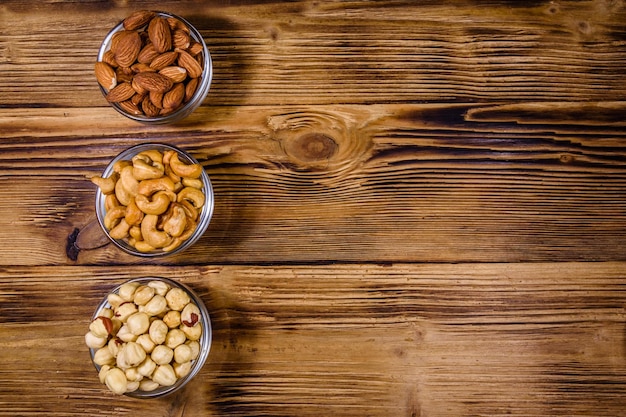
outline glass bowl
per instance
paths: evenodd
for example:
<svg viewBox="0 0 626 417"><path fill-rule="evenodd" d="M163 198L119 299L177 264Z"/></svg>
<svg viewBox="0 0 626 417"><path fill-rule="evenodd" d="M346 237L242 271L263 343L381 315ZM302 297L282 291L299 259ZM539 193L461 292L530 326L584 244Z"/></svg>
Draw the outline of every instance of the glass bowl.
<svg viewBox="0 0 626 417"><path fill-rule="evenodd" d="M183 23L188 29L190 39L201 47L201 61L203 64L203 68L195 93L190 97L176 110L163 115L149 116L132 111L117 102L108 102L112 107L121 114L130 119L146 124L165 124L177 122L188 116L201 105L208 93L211 84L213 72L211 55L205 43L203 38L196 28L183 18L173 14L161 11L153 11L157 16L176 19ZM104 39L99 50L97 58L97 62L107 62L106 53L111 49L111 45L117 33L125 30L124 25L124 21L120 21L107 35ZM108 90L99 83L99 87L103 95L107 96Z"/></svg>
<svg viewBox="0 0 626 417"><path fill-rule="evenodd" d="M96 216L102 230L112 243L125 252L135 256L148 258L169 256L180 253L192 245L200 239L208 227L213 213L214 203L214 199L212 185L210 179L203 168L199 178L202 182L202 191L204 195L204 202L198 214L196 230L176 248L168 251L161 249L156 249L148 252L139 250L129 243L129 239L119 239L112 237L110 232L105 225L105 217L107 213L106 204L106 196L99 186L96 191L95 206ZM162 152L169 150L177 152L180 160L188 164L200 164L197 160L188 153L174 146L161 143L144 143L129 148L120 153L110 162L101 175L102 178L108 178L114 173L116 164L121 161L130 161L136 155L142 152L156 150Z"/></svg>
<svg viewBox="0 0 626 417"><path fill-rule="evenodd" d="M197 375L207 360L211 346L212 340L212 330L210 318L208 311L205 305L195 292L188 286L168 278L160 277L150 277L149 276L129 280L117 286L108 294L103 299L97 307L91 319L92 322L98 317L105 308L112 308L108 298L110 294L118 294L123 285L130 283L134 283L142 285L146 285L151 282L157 282L166 284L170 288L178 288L183 290L188 295L190 300L197 306L200 312L200 321L203 326L203 330L199 340L199 349L197 357L191 361L191 367L188 373L181 378L177 379L173 385L167 386L161 386L151 391L145 391L137 390L130 392L126 392L124 395L132 397L145 399L162 397L173 393L181 389ZM90 348L89 350L92 362L99 374L102 367L94 362L94 356L98 349ZM104 349L107 349L106 344Z"/></svg>

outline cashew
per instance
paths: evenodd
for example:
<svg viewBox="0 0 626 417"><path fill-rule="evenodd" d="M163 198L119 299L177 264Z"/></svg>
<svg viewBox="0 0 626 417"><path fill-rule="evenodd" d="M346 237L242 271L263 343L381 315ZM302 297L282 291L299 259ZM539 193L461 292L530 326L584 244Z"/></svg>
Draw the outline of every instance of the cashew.
<svg viewBox="0 0 626 417"><path fill-rule="evenodd" d="M134 171L132 166L128 166L123 168L122 172L120 174L120 181L125 190L132 196L135 196L137 193L139 182L134 176Z"/></svg>
<svg viewBox="0 0 626 417"><path fill-rule="evenodd" d="M196 188L201 190L203 187L203 183L201 179L195 178L190 178L184 177L186 178L182 178L182 183L184 186Z"/></svg>
<svg viewBox="0 0 626 417"><path fill-rule="evenodd" d="M116 206L120 206L120 203L115 195L116 194L110 194L106 195L104 203L105 209L107 211Z"/></svg>
<svg viewBox="0 0 626 417"><path fill-rule="evenodd" d="M181 181L181 177L175 174L172 170L169 164L166 164L164 167L164 171L165 175L169 178L175 183L180 183Z"/></svg>
<svg viewBox="0 0 626 417"><path fill-rule="evenodd" d="M157 230L156 225L157 225L158 215L146 214L141 224L141 231L145 241L150 245L156 248L161 248L168 245L172 242L172 237L163 231Z"/></svg>
<svg viewBox="0 0 626 417"><path fill-rule="evenodd" d="M185 211L181 205L176 203L172 203L167 213L167 217L163 224L163 230L173 237L177 237L181 235L184 231L186 227L186 215Z"/></svg>
<svg viewBox="0 0 626 417"><path fill-rule="evenodd" d="M117 161L113 166L113 168L114 172L118 173L118 174L127 166L133 165L132 164L130 161L126 160L119 160L121 161Z"/></svg>
<svg viewBox="0 0 626 417"><path fill-rule="evenodd" d="M138 241L144 240L143 239L143 235L142 237L140 226L138 225L133 225L129 230L129 235L134 239Z"/></svg>
<svg viewBox="0 0 626 417"><path fill-rule="evenodd" d="M103 223L106 229L109 230L113 229L120 221L120 219L124 218L126 211L126 207L122 206L117 206L106 212Z"/></svg>
<svg viewBox="0 0 626 417"><path fill-rule="evenodd" d="M139 180L154 179L162 177L164 174L164 167L162 164L158 163L151 164L143 160L138 158L137 159L133 158L133 175L135 179Z"/></svg>
<svg viewBox="0 0 626 417"><path fill-rule="evenodd" d="M163 155L160 151L155 149L150 149L152 150L146 150L139 153L135 156L142 158L147 158L151 161L157 163L163 164Z"/></svg>
<svg viewBox="0 0 626 417"><path fill-rule="evenodd" d="M187 217L193 221L195 221L198 219L199 215L198 209L195 208L192 203L188 200L182 200L180 203L184 209Z"/></svg>
<svg viewBox="0 0 626 417"><path fill-rule="evenodd" d="M191 219L187 218L185 231L184 229L183 233L177 238L184 240L188 239L195 231L197 227L197 222L191 220Z"/></svg>
<svg viewBox="0 0 626 417"><path fill-rule="evenodd" d="M135 198L135 202L137 206L143 213L147 214L158 215L166 212L172 201L175 197L175 194L171 193L171 195L166 191L157 191L152 197L152 199L150 199L146 196L142 194L138 194Z"/></svg>
<svg viewBox="0 0 626 417"><path fill-rule="evenodd" d="M200 190L196 188L190 187L185 187L178 193L177 200L179 202L186 200L191 202L195 208L199 209L204 205L205 199L205 194Z"/></svg>
<svg viewBox="0 0 626 417"><path fill-rule="evenodd" d="M175 187L173 182L170 178L166 177L155 179L149 179L140 181L137 189L138 193L143 195L150 196L158 191L169 191L173 192Z"/></svg>
<svg viewBox="0 0 626 417"><path fill-rule="evenodd" d="M127 237L128 237L129 233L130 225L126 222L125 218L121 218L121 219L118 224L109 231L110 236L115 239L123 239Z"/></svg>
<svg viewBox="0 0 626 417"><path fill-rule="evenodd" d="M135 249L136 249L141 252L147 253L156 250L156 248L150 245L146 242L142 240L143 241L136 241L134 245Z"/></svg>
<svg viewBox="0 0 626 417"><path fill-rule="evenodd" d="M121 205L126 206L130 203L132 196L123 186L121 180L118 180L115 186L115 195L118 201Z"/></svg>
<svg viewBox="0 0 626 417"><path fill-rule="evenodd" d="M182 245L182 243L185 241L179 237L177 237L173 238L173 239L171 244L164 247L161 249L165 252L170 252Z"/></svg>
<svg viewBox="0 0 626 417"><path fill-rule="evenodd" d="M143 219L144 213L137 205L133 197L130 202L127 206L125 218L126 222L131 226L139 225Z"/></svg>
<svg viewBox="0 0 626 417"><path fill-rule="evenodd" d="M169 164L173 172L177 175L183 177L194 178L198 178L202 174L203 168L200 164L187 164L181 161L180 161L178 153L174 153L169 159Z"/></svg>
<svg viewBox="0 0 626 417"><path fill-rule="evenodd" d="M104 178L99 176L95 176L90 178L91 182L98 186L103 194L108 195L114 193L116 183L119 177L119 175L115 172L108 177Z"/></svg>

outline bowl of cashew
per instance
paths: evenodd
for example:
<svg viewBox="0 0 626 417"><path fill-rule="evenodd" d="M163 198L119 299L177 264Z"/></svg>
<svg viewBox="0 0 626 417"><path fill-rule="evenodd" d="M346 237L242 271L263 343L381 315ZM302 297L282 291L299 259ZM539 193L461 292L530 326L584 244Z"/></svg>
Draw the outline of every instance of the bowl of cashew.
<svg viewBox="0 0 626 417"><path fill-rule="evenodd" d="M111 161L100 176L91 177L91 181L97 186L95 206L97 219L106 236L119 248L125 252L139 257L156 257L176 254L193 245L205 232L209 224L213 213L214 201L211 181L200 163L188 153L174 146L161 143L146 143L131 147L122 152Z"/></svg>

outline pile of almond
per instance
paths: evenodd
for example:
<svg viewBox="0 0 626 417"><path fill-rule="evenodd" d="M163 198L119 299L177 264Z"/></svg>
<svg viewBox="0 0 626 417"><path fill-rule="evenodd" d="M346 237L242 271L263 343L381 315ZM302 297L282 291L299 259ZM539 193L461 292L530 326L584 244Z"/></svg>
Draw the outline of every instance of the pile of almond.
<svg viewBox="0 0 626 417"><path fill-rule="evenodd" d="M182 21L174 17L165 16L153 11L144 10L133 13L123 21L123 29L112 35L110 48L99 62L95 63L95 74L98 82L106 92L106 98L109 102L118 104L120 108L130 115L151 117L164 116L172 113L191 100L199 86L204 67L203 45L191 37L189 27Z"/></svg>

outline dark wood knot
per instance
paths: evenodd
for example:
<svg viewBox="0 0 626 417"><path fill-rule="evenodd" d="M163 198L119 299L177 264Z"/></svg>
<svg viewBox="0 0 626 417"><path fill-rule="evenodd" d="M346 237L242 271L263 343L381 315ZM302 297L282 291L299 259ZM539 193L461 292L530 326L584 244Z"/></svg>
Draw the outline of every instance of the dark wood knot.
<svg viewBox="0 0 626 417"><path fill-rule="evenodd" d="M285 145L286 152L292 157L307 163L312 163L330 160L336 153L338 149L338 144L333 138L321 133L308 133L288 141Z"/></svg>

